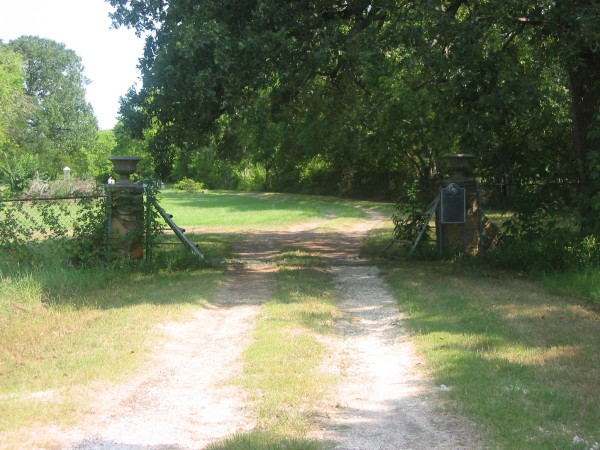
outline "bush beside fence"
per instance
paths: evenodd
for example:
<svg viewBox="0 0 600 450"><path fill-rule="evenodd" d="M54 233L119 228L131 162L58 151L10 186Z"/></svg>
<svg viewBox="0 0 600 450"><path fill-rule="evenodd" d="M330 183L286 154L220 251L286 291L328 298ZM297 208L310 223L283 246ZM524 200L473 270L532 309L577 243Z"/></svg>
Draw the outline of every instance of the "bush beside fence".
<svg viewBox="0 0 600 450"><path fill-rule="evenodd" d="M593 220L597 211L591 210L584 229L577 205L577 198L583 186L573 183L543 183L503 184L479 183L478 188L478 200L480 211L492 222L499 233L492 248L478 254L478 259L498 268L525 271L547 272L585 269L600 266L600 220ZM404 201L398 204L394 216L395 236L398 241L413 242L428 217L426 205L427 197L414 190L409 190ZM435 241L436 237L433 218L429 223L430 227L415 254L420 258L441 257Z"/></svg>

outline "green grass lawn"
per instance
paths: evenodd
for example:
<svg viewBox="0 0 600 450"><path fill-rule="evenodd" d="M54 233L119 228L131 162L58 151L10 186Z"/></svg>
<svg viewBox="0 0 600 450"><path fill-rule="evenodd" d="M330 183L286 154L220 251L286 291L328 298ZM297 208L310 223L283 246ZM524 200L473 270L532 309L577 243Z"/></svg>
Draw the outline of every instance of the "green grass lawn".
<svg viewBox="0 0 600 450"><path fill-rule="evenodd" d="M313 221L325 218L362 219L367 215L359 206L374 206L385 209L386 204L373 205L366 202L344 200L327 197L307 196L284 194L221 192L210 192L165 190L160 192L159 203L168 213L174 215L173 219L179 226L209 228L224 230L259 229L274 229L308 221Z"/></svg>
<svg viewBox="0 0 600 450"><path fill-rule="evenodd" d="M456 401L459 409L483 427L493 448L518 448L537 449L560 448L597 448L599 443L600 393L600 314L592 305L575 298L551 294L545 286L505 273L477 273L468 268L439 263L406 262L387 267L387 278L398 300L420 350L428 361L427 369L439 385L450 387L449 397Z"/></svg>

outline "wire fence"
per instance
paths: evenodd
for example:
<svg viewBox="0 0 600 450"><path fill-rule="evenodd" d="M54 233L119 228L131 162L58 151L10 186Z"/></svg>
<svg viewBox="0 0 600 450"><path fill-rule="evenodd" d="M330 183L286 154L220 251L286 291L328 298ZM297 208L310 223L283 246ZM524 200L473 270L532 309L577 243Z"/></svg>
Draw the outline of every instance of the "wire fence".
<svg viewBox="0 0 600 450"><path fill-rule="evenodd" d="M503 237L520 238L546 238L550 232L566 241L581 234L580 201L586 193L587 186L577 183L562 182L558 183L478 183L468 182L470 195L463 197L465 212L476 213L479 223L479 235L484 237L481 243L485 248L496 245ZM438 189L434 196L434 200L427 208L422 199L413 201L399 202L394 217L395 237L385 245L384 253L395 243L401 242L410 246L412 252L418 243L428 243L428 247L439 247L439 234L438 225L443 215ZM467 223L460 220L455 223Z"/></svg>
<svg viewBox="0 0 600 450"><path fill-rule="evenodd" d="M10 261L22 262L26 260L37 261L52 259L63 259L69 249L69 244L78 228L84 224L92 211L95 215L100 211L106 215L106 196L102 194L93 195L78 195L55 197L48 197L9 199L0 199L0 248L2 252L2 259Z"/></svg>
<svg viewBox="0 0 600 450"><path fill-rule="evenodd" d="M52 196L45 192L40 196L27 195L22 198L0 199L0 270L13 266L66 265L76 265L100 262L112 262L121 257L150 260L156 256L156 245L173 242L165 232L165 224L159 220L159 208L154 187L145 185L135 192L107 187L98 189L93 193ZM189 241L183 234L183 230L173 225L173 229L181 241ZM187 243L192 252L202 257L198 249ZM158 253L173 253L163 250Z"/></svg>
<svg viewBox="0 0 600 450"><path fill-rule="evenodd" d="M105 236L110 236L111 199L110 190L101 190L100 193L74 195L29 197L14 199L0 199L0 264L47 262L53 260L64 262L73 256L68 253L73 251L72 244L77 231L89 223L92 215L97 224L106 226ZM573 183L515 184L489 183L479 183L478 188L479 207L500 227L518 211L539 211L530 214L547 217L561 215L570 221L574 216L575 199L581 186ZM108 238L90 243L96 252L110 254L112 245ZM147 237L152 235L155 243L164 242L165 233L150 230L154 226L150 222L145 225ZM434 221L430 216L431 229L423 238L435 240ZM147 257L151 255L149 242L146 238L145 253ZM147 202L145 218L153 217L149 213L151 206Z"/></svg>

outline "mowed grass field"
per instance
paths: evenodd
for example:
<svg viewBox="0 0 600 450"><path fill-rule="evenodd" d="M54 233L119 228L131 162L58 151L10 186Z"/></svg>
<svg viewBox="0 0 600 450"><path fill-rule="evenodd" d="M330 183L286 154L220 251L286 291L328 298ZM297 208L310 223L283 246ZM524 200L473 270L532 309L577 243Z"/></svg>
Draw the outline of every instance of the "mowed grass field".
<svg viewBox="0 0 600 450"><path fill-rule="evenodd" d="M359 207L377 208L391 217L392 207L389 203L378 203L346 200L329 197L263 193L204 192L165 190L160 193L159 202L166 211L174 216L173 220L181 227L194 227L224 231L247 230L274 230L301 223L325 219L341 221L357 221L365 218L368 214Z"/></svg>
<svg viewBox="0 0 600 450"><path fill-rule="evenodd" d="M489 448L552 448L599 449L600 389L600 311L589 298L596 277L579 276L575 290L540 279L527 279L515 273L491 271L456 262L378 261L405 317L409 333L426 361L424 368L437 386L443 386L450 407L472 419L481 428ZM227 275L220 266L188 268L184 261L148 272L99 268L92 270L54 267L51 262L35 269L21 270L11 266L6 254L0 270L0 440L17 449L19 441L34 424L71 424L87 406L94 386L113 383L133 376L158 338L152 332L161 321L182 320L191 309L208 306ZM331 333L337 317L335 290L317 255L286 252L278 262L277 294L264 305L263 319L257 325L254 343L244 356L245 378L231 381L247 387L261 423L256 433L233 437L214 448L323 448L324 444L305 438L313 423L308 406L315 403L336 381L322 376L318 366L327 353L317 335ZM162 191L160 202L180 226L208 230L210 238L197 236L216 248L220 256L227 256L228 242L215 231L283 229L297 223L331 220L346 224L365 219L364 206L390 213L390 205L306 196L220 192L205 193ZM378 230L370 247L377 248L390 230ZM303 378L319 381L319 389L304 389ZM297 411L284 405L303 405ZM560 274L572 280L576 274Z"/></svg>

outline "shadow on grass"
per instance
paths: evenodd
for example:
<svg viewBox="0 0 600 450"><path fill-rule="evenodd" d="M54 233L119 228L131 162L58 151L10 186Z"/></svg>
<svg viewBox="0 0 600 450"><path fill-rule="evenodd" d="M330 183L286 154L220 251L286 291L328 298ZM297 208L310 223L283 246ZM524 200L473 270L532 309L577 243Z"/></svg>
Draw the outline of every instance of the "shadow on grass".
<svg viewBox="0 0 600 450"><path fill-rule="evenodd" d="M47 305L80 309L110 309L145 304L165 305L184 304L204 304L211 299L222 278L224 269L219 265L221 260L231 255L231 243L237 239L236 235L226 236L205 234L192 236L207 260L202 261L181 244L175 236L171 234L162 237L151 261L124 261L113 264L99 263L88 266L73 265L66 251L53 251L46 242L31 244L20 254L4 253L0 259L0 276L18 285L18 280L26 280L29 287L38 293L39 300Z"/></svg>
<svg viewBox="0 0 600 450"><path fill-rule="evenodd" d="M165 305L203 305L210 301L223 275L221 270L215 269L201 269L190 271L155 273L148 274L140 273L119 273L112 270L104 271L78 271L63 278L64 284L57 284L57 280L48 281L45 275L40 276L40 280L44 289L47 303L62 307L69 307L79 309L95 308L100 310L128 307L142 304Z"/></svg>
<svg viewBox="0 0 600 450"><path fill-rule="evenodd" d="M60 267L35 269L16 275L2 275L19 290L24 285L34 293L27 298L36 299L47 306L72 309L98 309L103 310L127 307L144 304L163 305L203 305L210 301L224 276L222 269L210 268L177 271L173 270L146 273L128 268L100 267L86 269L82 268L65 269ZM26 280L25 284L18 280Z"/></svg>
<svg viewBox="0 0 600 450"><path fill-rule="evenodd" d="M483 276L437 264L414 263L391 269L388 278L402 309L408 316L407 321L429 363L429 368L437 383L451 387L449 395L460 402L474 420L485 425L501 448L572 448L574 434L593 443L599 440L596 418L600 416L600 406L596 400L600 395L597 380L600 375L600 357L597 351L600 345L600 316L592 309L568 299L550 295L533 283L524 280Z"/></svg>

